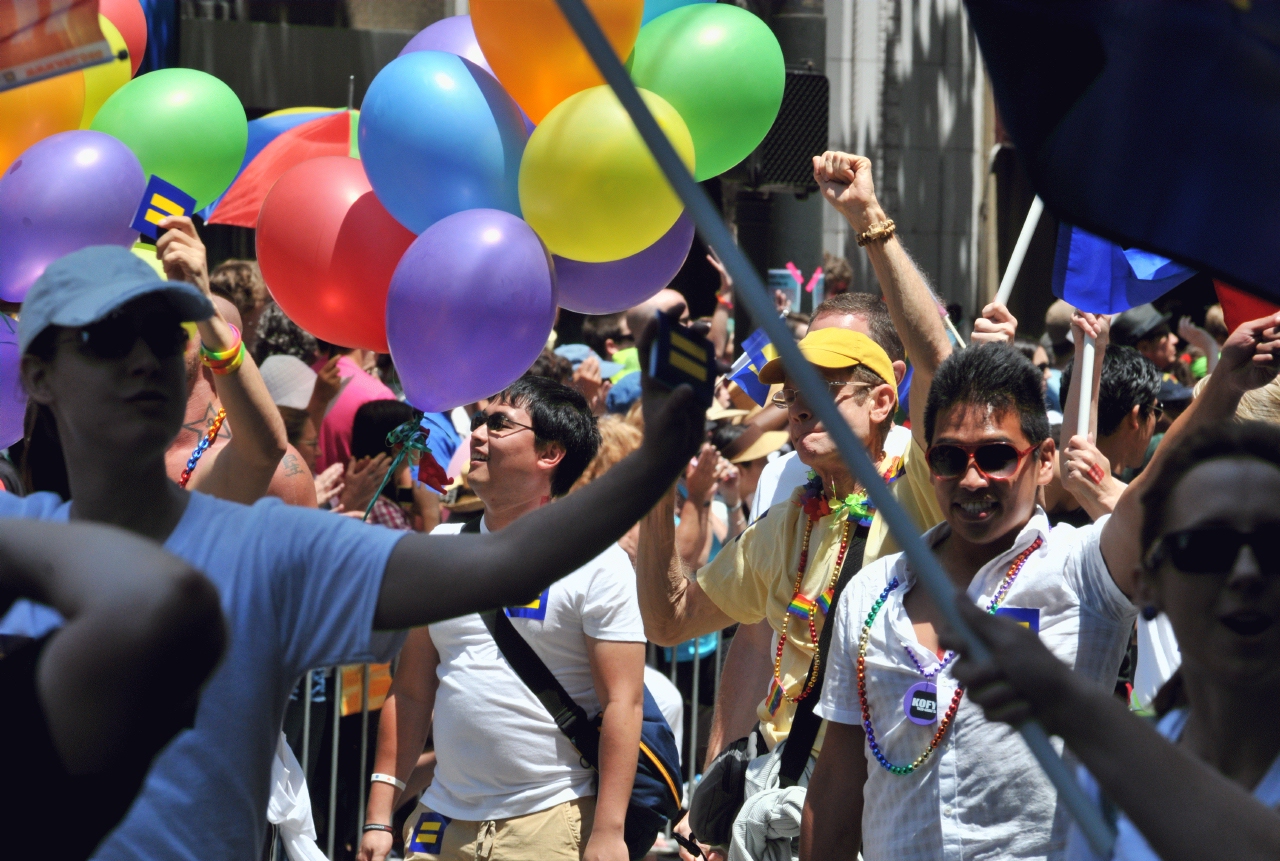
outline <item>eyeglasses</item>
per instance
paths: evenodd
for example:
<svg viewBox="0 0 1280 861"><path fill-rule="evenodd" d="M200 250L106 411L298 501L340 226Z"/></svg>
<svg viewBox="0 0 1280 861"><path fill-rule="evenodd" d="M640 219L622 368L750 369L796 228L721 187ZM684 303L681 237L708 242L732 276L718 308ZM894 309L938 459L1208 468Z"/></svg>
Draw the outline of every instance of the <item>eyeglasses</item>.
<svg viewBox="0 0 1280 861"><path fill-rule="evenodd" d="M1048 371L1050 367L1050 363L1046 362L1041 362L1043 363L1039 363L1035 366L1042 374L1047 371Z"/></svg>
<svg viewBox="0 0 1280 861"><path fill-rule="evenodd" d="M1156 404L1149 405L1145 408L1149 414L1154 415L1157 424L1159 423L1165 412L1165 408L1157 402Z"/></svg>
<svg viewBox="0 0 1280 861"><path fill-rule="evenodd" d="M537 434L532 427L515 421L503 413L487 413L483 411L477 411L471 418L470 427L473 432L483 425L487 426L489 433L495 436L504 436L519 429L527 429Z"/></svg>
<svg viewBox="0 0 1280 861"><path fill-rule="evenodd" d="M1148 556L1147 565L1151 568L1157 567L1166 559L1176 568L1184 573L1224 575L1231 571L1243 546L1247 544L1251 547L1262 574L1271 576L1280 575L1280 556L1270 551L1274 544L1274 537L1280 529L1279 522L1258 525L1250 532L1243 532L1227 526L1207 526L1171 532L1161 537L1153 546Z"/></svg>
<svg viewBox="0 0 1280 861"><path fill-rule="evenodd" d="M158 311L149 313L115 313L96 323L78 329L74 337L83 352L104 360L117 360L127 356L140 338L147 344L157 359L165 359L181 353L187 345L189 334L175 315Z"/></svg>
<svg viewBox="0 0 1280 861"><path fill-rule="evenodd" d="M789 409L802 394L799 390L784 388L773 394L771 401L772 405L779 409ZM837 390L850 385L855 386L854 392L860 388L872 388L871 384L863 382L843 381L826 381L827 387Z"/></svg>
<svg viewBox="0 0 1280 861"><path fill-rule="evenodd" d="M942 444L931 446L926 453L926 459L932 474L940 479L956 479L967 473L970 464L974 465L982 477L988 481L1011 479L1017 474L1027 456L1038 448L1035 444L1023 450L1019 450L1009 443L996 442L976 445Z"/></svg>

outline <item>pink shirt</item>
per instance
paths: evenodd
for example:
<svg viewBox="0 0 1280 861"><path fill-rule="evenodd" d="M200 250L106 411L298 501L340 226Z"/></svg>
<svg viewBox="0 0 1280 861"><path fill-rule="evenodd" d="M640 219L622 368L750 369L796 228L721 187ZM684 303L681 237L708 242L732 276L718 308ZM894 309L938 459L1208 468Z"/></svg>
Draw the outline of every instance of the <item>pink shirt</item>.
<svg viewBox="0 0 1280 861"><path fill-rule="evenodd" d="M319 432L318 443L317 472L322 471L330 465L336 463L346 464L350 458L350 445L354 416L361 405L373 400L395 400L395 394L377 378L365 372L348 356L342 356L337 363L343 386L324 417ZM311 367L317 371L323 368L325 360L321 359Z"/></svg>

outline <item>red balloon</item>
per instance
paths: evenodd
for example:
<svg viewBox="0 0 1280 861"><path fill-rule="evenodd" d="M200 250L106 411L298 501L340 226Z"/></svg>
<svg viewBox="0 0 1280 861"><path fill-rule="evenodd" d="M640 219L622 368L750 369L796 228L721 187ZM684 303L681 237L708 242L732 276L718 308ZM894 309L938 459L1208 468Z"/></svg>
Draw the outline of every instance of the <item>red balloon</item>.
<svg viewBox="0 0 1280 861"><path fill-rule="evenodd" d="M340 345L387 353L386 304L390 279L403 253L417 237L397 222L378 202L358 160L342 156L325 156L300 163L283 174L266 196L258 217L256 237L258 263L270 293L291 320L318 338Z"/></svg>
<svg viewBox="0 0 1280 861"><path fill-rule="evenodd" d="M103 15L119 30L129 52L131 64L131 74L136 75L145 53L148 33L146 16L138 0L99 0L99 13Z"/></svg>

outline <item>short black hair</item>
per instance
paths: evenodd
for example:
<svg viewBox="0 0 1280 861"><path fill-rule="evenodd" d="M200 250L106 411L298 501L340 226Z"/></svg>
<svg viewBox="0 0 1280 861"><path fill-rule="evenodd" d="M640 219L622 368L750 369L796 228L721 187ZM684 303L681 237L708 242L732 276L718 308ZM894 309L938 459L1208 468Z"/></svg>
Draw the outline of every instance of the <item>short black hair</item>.
<svg viewBox="0 0 1280 861"><path fill-rule="evenodd" d="M1098 437L1112 435L1135 405L1141 408L1144 416L1158 396L1162 377L1156 366L1133 347L1109 345L1104 356L1099 389L1098 416ZM1074 357L1063 370L1060 387L1060 402L1065 405L1068 401L1074 366Z"/></svg>
<svg viewBox="0 0 1280 861"><path fill-rule="evenodd" d="M748 430L748 426L743 424L731 424L725 423L719 425L710 433L709 440L722 456L729 457L725 454L741 436Z"/></svg>
<svg viewBox="0 0 1280 861"><path fill-rule="evenodd" d="M1018 412L1022 432L1033 445L1038 445L1051 435L1042 392L1042 374L1018 349L1006 343L986 343L955 352L941 364L935 376L929 392L924 416L926 440L932 444L938 413L959 404L987 406L1001 413L1011 410Z"/></svg>
<svg viewBox="0 0 1280 861"><path fill-rule="evenodd" d="M589 315L583 318L581 334L581 340L602 358L607 358L606 341L611 339L616 342L624 337L622 329L626 312L618 312L613 314L601 315Z"/></svg>
<svg viewBox="0 0 1280 861"><path fill-rule="evenodd" d="M882 297L878 294L850 291L830 296L815 309L810 318L810 325L820 317L826 315L858 315L866 318L870 336L886 353L891 361L905 361L905 350Z"/></svg>
<svg viewBox="0 0 1280 861"><path fill-rule="evenodd" d="M350 452L352 457L359 458L371 457L384 453L390 454L391 450L387 443L387 435L403 424L414 420L416 412L410 405L396 400L385 399L369 401L358 408L353 419Z"/></svg>
<svg viewBox="0 0 1280 861"><path fill-rule="evenodd" d="M496 401L524 409L529 413L534 434L540 444L555 443L563 448L564 456L552 475L551 492L556 497L566 495L600 449L601 439L596 420L583 396L574 389L546 377L525 376L518 379L495 397Z"/></svg>
<svg viewBox="0 0 1280 861"><path fill-rule="evenodd" d="M528 376L545 377L567 385L572 380L574 368L571 362L563 357L544 347L541 353L530 368L524 374Z"/></svg>
<svg viewBox="0 0 1280 861"><path fill-rule="evenodd" d="M1013 347L1034 363L1034 358L1036 350L1041 348L1041 345L1036 342L1023 338L1016 338L1013 342Z"/></svg>
<svg viewBox="0 0 1280 861"><path fill-rule="evenodd" d="M1162 534L1170 495L1184 477L1197 466L1209 460L1236 457L1254 458L1280 468L1280 427L1268 422L1252 421L1236 421L1228 419L1208 426L1176 442L1151 484L1141 497L1143 513L1141 538L1143 555Z"/></svg>

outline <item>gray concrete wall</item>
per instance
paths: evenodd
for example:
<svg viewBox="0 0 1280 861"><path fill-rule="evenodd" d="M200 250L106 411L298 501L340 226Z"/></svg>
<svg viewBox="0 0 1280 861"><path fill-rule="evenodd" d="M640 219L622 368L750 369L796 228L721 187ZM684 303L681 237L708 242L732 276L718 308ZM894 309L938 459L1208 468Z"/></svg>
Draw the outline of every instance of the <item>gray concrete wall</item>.
<svg viewBox="0 0 1280 861"><path fill-rule="evenodd" d="M968 316L974 313L982 280L980 241L981 206L986 168L984 145L985 82L981 61L961 0L827 0L827 70L832 94L830 138L832 146L868 156L874 165L878 196L890 217L897 223L899 236L945 301L962 303ZM824 222L824 250L846 256L855 268L855 287L875 289L874 275L842 219L828 207Z"/></svg>

